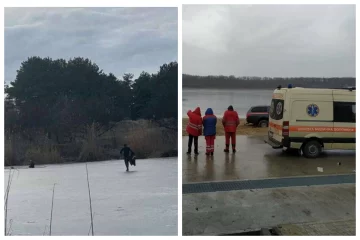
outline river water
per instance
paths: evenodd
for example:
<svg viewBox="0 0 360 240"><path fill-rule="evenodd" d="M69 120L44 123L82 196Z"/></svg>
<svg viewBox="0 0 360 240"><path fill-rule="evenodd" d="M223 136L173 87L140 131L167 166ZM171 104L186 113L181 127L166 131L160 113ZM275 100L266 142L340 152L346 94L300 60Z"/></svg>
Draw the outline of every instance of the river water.
<svg viewBox="0 0 360 240"><path fill-rule="evenodd" d="M233 105L234 109L239 113L239 117L245 117L247 112L251 106L260 105L270 105L273 90L244 90L240 89L234 90L201 89L192 89L186 88L182 90L183 96L183 117L187 117L187 110L194 110L198 105L201 109L203 115L208 107L210 107L213 109L215 115L222 116L224 111L226 110L229 105Z"/></svg>
<svg viewBox="0 0 360 240"><path fill-rule="evenodd" d="M89 178L94 216L94 235L177 235L178 205L178 190L177 158L166 158L164 159L137 160L137 166L130 168L130 172L125 172L125 167L123 161L109 161L88 163ZM55 188L52 224L52 235L88 235L90 227L90 215L85 163L73 164L38 166L33 169L24 168L16 170L11 170L14 173L8 201L8 226L11 226L11 235L38 235L49 234L49 222L50 216L53 184L56 183ZM10 170L6 169L5 174L5 190Z"/></svg>

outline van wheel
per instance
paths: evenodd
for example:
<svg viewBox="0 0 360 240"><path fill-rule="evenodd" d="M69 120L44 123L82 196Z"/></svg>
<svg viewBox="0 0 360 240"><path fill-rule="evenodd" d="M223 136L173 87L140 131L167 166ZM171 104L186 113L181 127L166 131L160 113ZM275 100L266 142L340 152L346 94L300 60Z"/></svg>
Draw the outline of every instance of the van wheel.
<svg viewBox="0 0 360 240"><path fill-rule="evenodd" d="M259 127L263 128L268 127L268 121L266 120L260 120L258 124L258 128Z"/></svg>
<svg viewBox="0 0 360 240"><path fill-rule="evenodd" d="M321 144L317 141L313 140L314 141L310 141L304 144L302 149L303 151L304 156L307 158L317 158L321 154L322 148Z"/></svg>

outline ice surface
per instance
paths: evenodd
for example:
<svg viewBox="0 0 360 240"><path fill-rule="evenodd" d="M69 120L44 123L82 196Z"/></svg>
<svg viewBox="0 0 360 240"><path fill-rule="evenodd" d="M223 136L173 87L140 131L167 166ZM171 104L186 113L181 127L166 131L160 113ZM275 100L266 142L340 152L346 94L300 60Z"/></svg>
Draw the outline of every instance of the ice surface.
<svg viewBox="0 0 360 240"><path fill-rule="evenodd" d="M137 167L130 166L130 172L125 172L124 162L118 160L88 163L89 178L94 216L94 235L177 235L177 188L178 170L177 163L177 158L166 158L163 159L137 160ZM55 190L52 228L52 235L88 235L90 227L90 216L85 163L38 166L34 169L22 168L15 170L8 201L8 221L12 219L12 235L43 235L45 228L48 235L53 183L57 184ZM9 175L9 169L5 169L5 186Z"/></svg>

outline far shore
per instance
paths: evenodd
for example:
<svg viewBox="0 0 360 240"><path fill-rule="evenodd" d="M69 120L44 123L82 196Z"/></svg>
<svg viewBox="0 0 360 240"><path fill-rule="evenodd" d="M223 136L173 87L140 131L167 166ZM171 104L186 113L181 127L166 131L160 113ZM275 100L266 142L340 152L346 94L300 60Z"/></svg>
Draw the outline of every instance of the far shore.
<svg viewBox="0 0 360 240"><path fill-rule="evenodd" d="M258 136L264 136L267 134L268 128L262 128L256 127L252 125L245 125L246 121L245 119L240 119L240 125L238 126L236 134L239 135ZM218 117L216 128L216 135L219 136L223 136L225 135L224 128L221 121L223 119L219 118ZM188 123L188 118L183 118L182 121L182 136L187 136L188 134L186 131L186 127Z"/></svg>
<svg viewBox="0 0 360 240"><path fill-rule="evenodd" d="M182 90L195 90L193 89L200 90L198 89L207 90L241 90L258 91L272 91L276 88L273 87L269 88L256 88L238 87L233 87L233 88L225 86L209 87L205 87L201 85L202 86L183 86Z"/></svg>
<svg viewBox="0 0 360 240"><path fill-rule="evenodd" d="M35 168L45 168L46 166L63 165L77 164L92 163L102 162L117 161L124 161L124 159L119 157L120 158L116 158L108 159L94 161L82 162L77 161L67 162L66 161L57 163L44 163L36 164L35 162ZM13 169L11 170L24 169L30 169L28 166L28 164L24 164L22 165L18 165L6 166L5 165L4 170L8 170ZM177 156L169 156L171 157L166 157L148 158L136 159L136 161L151 160L158 160L169 159L174 158L172 159L177 159Z"/></svg>

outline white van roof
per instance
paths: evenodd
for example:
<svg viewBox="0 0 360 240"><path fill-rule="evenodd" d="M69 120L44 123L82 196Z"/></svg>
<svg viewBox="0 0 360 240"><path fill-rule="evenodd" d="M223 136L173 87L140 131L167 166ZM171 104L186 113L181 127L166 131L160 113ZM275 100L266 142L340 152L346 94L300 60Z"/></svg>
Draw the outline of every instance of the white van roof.
<svg viewBox="0 0 360 240"><path fill-rule="evenodd" d="M355 92L356 90L352 88L346 89L348 88L337 88L339 89L333 88L334 89L328 88L329 89L321 88L307 88L299 87L295 87L293 88L284 88L278 89L278 88L275 90L282 90L294 92L298 93L311 94L331 94L335 91L345 93L350 92L348 93Z"/></svg>

